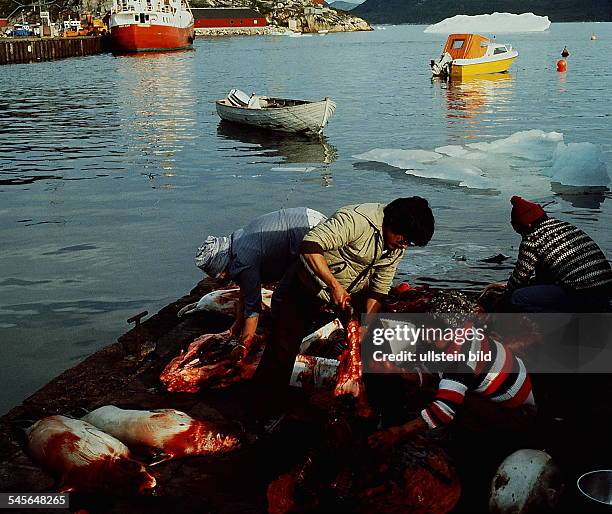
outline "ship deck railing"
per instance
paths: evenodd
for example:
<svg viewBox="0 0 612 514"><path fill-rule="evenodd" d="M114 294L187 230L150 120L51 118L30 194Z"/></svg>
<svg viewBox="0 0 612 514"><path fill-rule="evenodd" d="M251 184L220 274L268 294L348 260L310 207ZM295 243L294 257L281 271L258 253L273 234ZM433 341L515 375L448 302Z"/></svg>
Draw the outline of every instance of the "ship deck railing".
<svg viewBox="0 0 612 514"><path fill-rule="evenodd" d="M160 6L159 4L155 6L150 2L142 3L141 1L140 5L132 3L125 2L121 2L116 5L111 11L112 14L115 14L125 12L153 12L172 13L176 12L176 9L169 5L164 5Z"/></svg>

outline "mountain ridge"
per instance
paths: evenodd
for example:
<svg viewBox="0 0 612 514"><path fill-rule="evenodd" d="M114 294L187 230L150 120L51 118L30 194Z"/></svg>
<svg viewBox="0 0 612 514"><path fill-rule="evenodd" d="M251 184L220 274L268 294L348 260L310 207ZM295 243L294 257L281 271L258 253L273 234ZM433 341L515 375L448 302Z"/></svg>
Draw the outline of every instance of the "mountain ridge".
<svg viewBox="0 0 612 514"><path fill-rule="evenodd" d="M337 10L350 11L354 9L359 4L341 0L337 0L328 4L330 8Z"/></svg>
<svg viewBox="0 0 612 514"><path fill-rule="evenodd" d="M412 23L417 24L432 24L458 14L473 15L497 12L505 12L518 14L529 12L542 16L548 16L552 22L589 21L612 21L612 0L591 0L586 3L578 3L574 0L367 0L349 12L366 19L369 23L390 24Z"/></svg>

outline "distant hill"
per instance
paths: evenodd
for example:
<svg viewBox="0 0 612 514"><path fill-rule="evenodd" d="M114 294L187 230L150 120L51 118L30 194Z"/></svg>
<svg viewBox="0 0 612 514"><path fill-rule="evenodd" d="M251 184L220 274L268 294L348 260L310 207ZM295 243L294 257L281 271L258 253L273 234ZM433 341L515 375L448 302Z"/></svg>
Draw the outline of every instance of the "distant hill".
<svg viewBox="0 0 612 514"><path fill-rule="evenodd" d="M340 0L341 1L336 1L329 3L329 7L336 10L350 11L359 5L357 3L353 3Z"/></svg>
<svg viewBox="0 0 612 514"><path fill-rule="evenodd" d="M519 14L525 12L531 12L542 16L547 15L552 22L579 21L612 21L612 0L589 0L584 2L573 0L367 0L350 12L361 17L372 23L386 23L393 24L406 23L427 24L436 23L446 18L459 14L473 15L497 12L506 12Z"/></svg>

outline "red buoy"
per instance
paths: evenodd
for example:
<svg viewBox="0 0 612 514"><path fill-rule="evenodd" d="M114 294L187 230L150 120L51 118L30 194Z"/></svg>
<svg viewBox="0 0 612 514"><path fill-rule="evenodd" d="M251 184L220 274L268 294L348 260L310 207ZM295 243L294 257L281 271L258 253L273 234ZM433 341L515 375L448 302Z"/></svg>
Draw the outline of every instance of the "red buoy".
<svg viewBox="0 0 612 514"><path fill-rule="evenodd" d="M567 62L564 60L566 59L559 59L557 62L557 71L560 72L566 72L567 70Z"/></svg>

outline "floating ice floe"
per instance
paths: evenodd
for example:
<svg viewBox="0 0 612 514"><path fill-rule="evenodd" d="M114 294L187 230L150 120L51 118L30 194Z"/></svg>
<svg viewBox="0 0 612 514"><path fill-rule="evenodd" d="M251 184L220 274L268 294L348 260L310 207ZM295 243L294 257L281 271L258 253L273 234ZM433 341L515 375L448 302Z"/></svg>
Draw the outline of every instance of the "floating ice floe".
<svg viewBox="0 0 612 514"><path fill-rule="evenodd" d="M601 148L591 143L576 143L564 144L563 133L538 130L516 132L508 137L488 142L478 142L465 145L450 145L438 147L433 151L418 149L374 149L353 157L360 160L383 163L403 170L407 175L444 181L468 188L532 192L533 188L554 182L573 187L609 186L610 178Z"/></svg>
<svg viewBox="0 0 612 514"><path fill-rule="evenodd" d="M366 161L381 162L400 169L406 170L406 174L424 178L437 179L463 186L478 189L487 189L493 187L494 183L486 178L483 171L479 168L470 164L452 160L441 153L421 150L379 149L375 149L353 157Z"/></svg>
<svg viewBox="0 0 612 514"><path fill-rule="evenodd" d="M279 167L275 167L271 168L271 170L276 171L297 172L310 172L316 169L314 168L316 167L287 167L277 166Z"/></svg>
<svg viewBox="0 0 612 514"><path fill-rule="evenodd" d="M504 154L532 161L546 160L551 158L552 153L559 143L563 141L563 134L558 132L545 132L541 130L529 130L515 133L508 137L489 142L473 143L466 145L468 148L478 150L485 153L498 154Z"/></svg>
<svg viewBox="0 0 612 514"><path fill-rule="evenodd" d="M553 182L557 182L567 186L575 186L579 187L588 186L606 186L610 183L610 179L606 164L603 159L603 153L599 147L589 142L580 143L558 144L553 154L552 161L552 167L543 172L550 177Z"/></svg>
<svg viewBox="0 0 612 514"><path fill-rule="evenodd" d="M508 13L496 13L471 16L465 15L457 15L446 19L438 23L429 26L423 31L426 33L440 33L444 34L459 33L501 33L524 32L534 32L545 31L550 27L551 23L547 16L539 16L532 13L524 13L519 15Z"/></svg>

